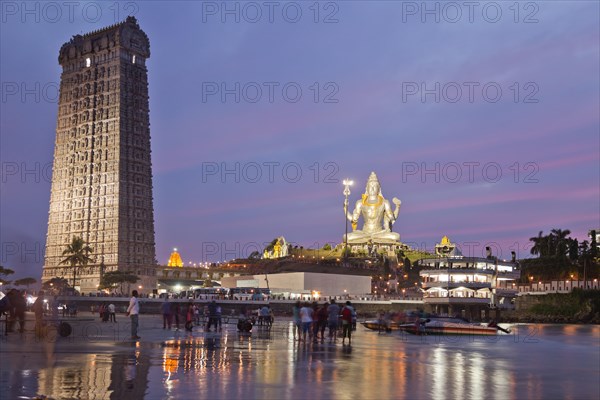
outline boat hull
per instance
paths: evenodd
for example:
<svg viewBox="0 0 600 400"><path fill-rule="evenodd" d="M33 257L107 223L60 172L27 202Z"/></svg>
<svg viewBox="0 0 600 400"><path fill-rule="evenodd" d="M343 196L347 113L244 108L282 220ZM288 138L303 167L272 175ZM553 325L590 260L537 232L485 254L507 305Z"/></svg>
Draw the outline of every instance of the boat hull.
<svg viewBox="0 0 600 400"><path fill-rule="evenodd" d="M419 335L473 335L490 336L497 335L499 330L509 334L509 331L497 326L485 326L480 324L467 322L456 318L447 318L429 319L408 322L405 320L401 322L390 320L369 320L361 323L365 328L379 332L402 331L412 334Z"/></svg>
<svg viewBox="0 0 600 400"><path fill-rule="evenodd" d="M385 321L372 320L366 321L361 323L364 327L371 330L380 331L396 331L401 329L399 324L397 322L391 321L387 324Z"/></svg>
<svg viewBox="0 0 600 400"><path fill-rule="evenodd" d="M404 324L399 327L400 330L417 335L475 335L492 336L498 334L498 329L495 327L489 327L478 324L464 322L450 322L434 320L426 320L419 323L411 324Z"/></svg>

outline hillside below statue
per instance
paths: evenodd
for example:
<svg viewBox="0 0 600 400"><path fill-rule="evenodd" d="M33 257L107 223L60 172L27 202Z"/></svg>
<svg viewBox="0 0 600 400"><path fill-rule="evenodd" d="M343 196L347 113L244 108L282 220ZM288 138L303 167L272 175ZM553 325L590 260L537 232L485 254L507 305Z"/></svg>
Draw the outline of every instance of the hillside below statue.
<svg viewBox="0 0 600 400"><path fill-rule="evenodd" d="M349 213L348 206L348 202L344 201L344 212L347 219L352 223L352 232L347 234L347 244L354 249L374 246L379 247L383 246L391 250L397 245L401 245L399 241L400 235L392 230L393 225L398 218L401 202L398 198L394 197L392 201L395 206L394 210L387 199L382 195L381 186L375 172L371 172L367 182L365 191L362 195L360 200L356 201L353 211ZM362 216L363 222L361 229L357 229L358 221ZM350 188L345 188L348 192Z"/></svg>

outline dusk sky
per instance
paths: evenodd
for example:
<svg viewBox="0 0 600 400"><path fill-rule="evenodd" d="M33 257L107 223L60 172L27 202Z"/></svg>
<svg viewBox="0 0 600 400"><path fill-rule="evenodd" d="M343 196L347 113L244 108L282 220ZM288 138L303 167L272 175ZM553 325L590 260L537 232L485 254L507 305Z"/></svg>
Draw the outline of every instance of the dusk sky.
<svg viewBox="0 0 600 400"><path fill-rule="evenodd" d="M578 240L587 239L587 232L600 226L600 3L595 1L475 2L472 9L458 3L372 1L292 2L226 2L190 2L70 2L3 2L0 38L1 123L1 264L16 271L13 277L41 276L47 225L60 70L57 59L60 47L74 35L100 29L134 15L150 39L149 80L154 205L157 261L165 265L172 247L178 247L185 262L216 261L244 256L280 235L295 244L310 247L341 243L344 230L342 179L354 179L350 203L359 199L371 170L377 172L385 198L399 197L403 204L394 230L412 247L431 249L446 234L467 253L482 255L491 243L497 255L508 258L512 249L521 257L529 256L529 238L553 228L569 229Z"/></svg>

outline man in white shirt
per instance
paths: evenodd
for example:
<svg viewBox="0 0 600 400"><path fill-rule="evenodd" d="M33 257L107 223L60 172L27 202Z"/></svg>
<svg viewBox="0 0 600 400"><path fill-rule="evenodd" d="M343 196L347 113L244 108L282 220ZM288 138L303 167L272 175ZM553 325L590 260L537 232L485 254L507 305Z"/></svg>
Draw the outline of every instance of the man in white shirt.
<svg viewBox="0 0 600 400"><path fill-rule="evenodd" d="M137 335L138 326L139 308L138 294L137 290L133 290L131 299L128 307L127 312L130 317L131 321L131 338L136 340L141 338Z"/></svg>
<svg viewBox="0 0 600 400"><path fill-rule="evenodd" d="M109 321L112 322L116 322L116 309L114 304L112 303L108 305Z"/></svg>

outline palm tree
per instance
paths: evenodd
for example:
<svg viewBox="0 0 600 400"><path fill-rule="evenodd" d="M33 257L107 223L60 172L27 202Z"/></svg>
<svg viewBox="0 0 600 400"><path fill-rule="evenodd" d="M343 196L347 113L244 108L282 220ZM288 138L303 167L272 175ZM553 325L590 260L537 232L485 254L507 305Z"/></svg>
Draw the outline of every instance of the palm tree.
<svg viewBox="0 0 600 400"><path fill-rule="evenodd" d="M551 254L557 255L556 256L561 259L565 257L567 253L567 249L568 237L571 232L569 229L564 230L560 229L552 229L550 236L552 237L553 251Z"/></svg>
<svg viewBox="0 0 600 400"><path fill-rule="evenodd" d="M34 278L30 277L26 277L21 279L15 280L14 284L17 286L21 286L23 285L27 286L27 290L29 290L29 286L36 283L38 281Z"/></svg>
<svg viewBox="0 0 600 400"><path fill-rule="evenodd" d="M100 281L100 289L112 289L115 285L120 285L120 290L122 294L123 292L122 284L127 283L134 284L138 282L140 278L136 275L128 272L120 271L109 271L103 275Z"/></svg>
<svg viewBox="0 0 600 400"><path fill-rule="evenodd" d="M93 259L89 257L89 253L93 252L92 248L80 237L73 237L72 241L63 252L62 255L67 257L61 261L61 264L69 264L73 269L73 290L75 287L76 281L77 267L82 267L86 266L89 262L93 262Z"/></svg>
<svg viewBox="0 0 600 400"><path fill-rule="evenodd" d="M539 231L538 236L529 238L529 240L533 242L534 244L530 251L531 255L539 255L541 256L545 255L546 245L547 237L543 235L543 231Z"/></svg>
<svg viewBox="0 0 600 400"><path fill-rule="evenodd" d="M0 266L0 276L7 276L11 274L14 274L14 270L7 268L6 268L1 265ZM6 280L0 277L0 285L7 284L9 284L11 281Z"/></svg>

